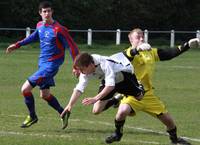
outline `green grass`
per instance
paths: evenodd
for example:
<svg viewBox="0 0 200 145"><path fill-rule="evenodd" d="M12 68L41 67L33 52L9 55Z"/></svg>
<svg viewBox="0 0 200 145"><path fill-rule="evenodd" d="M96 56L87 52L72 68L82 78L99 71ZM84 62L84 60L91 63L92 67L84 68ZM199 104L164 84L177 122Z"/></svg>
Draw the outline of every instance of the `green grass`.
<svg viewBox="0 0 200 145"><path fill-rule="evenodd" d="M46 104L46 102L39 98L39 92L37 87L34 91L37 113L39 118L39 122L31 127L26 129L21 129L20 126L27 114L27 111L20 92L21 86L28 76L37 70L38 49L36 44L24 47L9 55L6 55L4 48L7 47L8 43L0 43L0 128L0 145L101 145L105 144L104 139L113 132L114 128L113 122L117 109L111 109L95 117L91 112L92 106L82 106L80 102L84 97L91 97L96 94L98 87L98 81L95 80L90 83L82 97L73 109L69 123L69 127L65 130L61 130L61 122L58 114ZM200 63L200 51L193 51L188 52L173 60L164 62L158 62L154 77L154 85L156 90L156 94L164 101L167 106L169 111L174 118L178 128L178 134L192 139L191 143L195 145L200 144L200 135L199 128L200 124L199 120L200 114L199 108L200 102L199 96L200 92L199 85ZM112 143L115 145L124 145L169 144L168 136L165 135L165 127L156 119L142 112L133 117L129 117L126 122L123 139L118 143ZM52 89L53 94L57 97L64 107L67 103L77 80L77 79L72 76L71 69L72 62L67 55L66 60L56 77L56 87ZM111 45L93 45L91 48L86 45L80 45L81 51L86 51L92 53L97 53L107 55L118 52L129 45L124 44L119 46ZM139 128L148 129L143 131ZM163 132L160 134L157 132Z"/></svg>

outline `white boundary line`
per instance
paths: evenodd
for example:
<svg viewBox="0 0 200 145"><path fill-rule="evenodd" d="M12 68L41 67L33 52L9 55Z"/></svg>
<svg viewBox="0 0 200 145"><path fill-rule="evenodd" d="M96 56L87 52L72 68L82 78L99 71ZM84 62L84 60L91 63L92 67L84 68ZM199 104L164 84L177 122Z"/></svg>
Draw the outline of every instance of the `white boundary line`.
<svg viewBox="0 0 200 145"><path fill-rule="evenodd" d="M12 135L26 135L35 136L50 137L54 137L67 138L71 138L71 136L69 135L48 135L36 133L37 134L27 134L20 132L4 131L1 130L0 133L2 135L10 134L10 135L14 134ZM151 129L147 129L139 127L130 126L126 125L125 128L128 128L137 130L145 132L150 132L159 134L168 136L168 134L164 132L152 130ZM77 122L83 122L83 121L90 124L96 124L96 123L108 126L113 126L113 124L111 123L99 121L84 120L76 119L70 119L70 121ZM196 142L200 142L200 139L196 138L186 137L185 136L181 136L182 138L192 141ZM25 116L19 115L12 115L0 114L0 116L7 116L21 118ZM143 141L139 141L137 142L152 144L159 144L161 143L155 142ZM53 119L52 117L48 117L49 119ZM42 118L48 118L46 117L39 117Z"/></svg>
<svg viewBox="0 0 200 145"><path fill-rule="evenodd" d="M28 136L44 137L44 138L46 137L53 138L57 137L55 138L66 138L72 140L72 136L66 134L62 135L51 135L40 133L33 133L35 134L31 133L16 132L12 131L0 131L0 137L4 135L13 135ZM158 142L146 141L136 140L138 141L134 140L135 143L150 144L160 145L160 143ZM93 141L97 140L97 138L93 138L89 137L84 139L89 140L93 140ZM122 141L125 142L129 143L128 141L124 140Z"/></svg>
<svg viewBox="0 0 200 145"><path fill-rule="evenodd" d="M136 127L125 125L126 128L133 129L141 131L148 132L156 133L161 135L165 135L168 136L168 134L164 132L151 130L152 129L147 129L139 127ZM88 123L95 124L96 123L109 126L115 126L113 124L106 122L94 121L96 122L87 120L81 120L84 121ZM180 137L182 138L193 141L198 142L200 142L200 139L193 138L182 136ZM81 121L80 119L79 121Z"/></svg>
<svg viewBox="0 0 200 145"><path fill-rule="evenodd" d="M73 138L71 136L66 134L64 135L51 135L40 133L33 133L35 134L31 133L25 133L21 132L9 131L0 131L0 135L16 135L27 136L31 136L44 137L48 137L52 138L50 137L64 138Z"/></svg>
<svg viewBox="0 0 200 145"><path fill-rule="evenodd" d="M166 65L160 66L162 65L158 66L158 65L155 67L159 67L163 68L161 67L168 68L172 68L185 69L200 69L199 66L189 66L175 65L169 65L171 66Z"/></svg>

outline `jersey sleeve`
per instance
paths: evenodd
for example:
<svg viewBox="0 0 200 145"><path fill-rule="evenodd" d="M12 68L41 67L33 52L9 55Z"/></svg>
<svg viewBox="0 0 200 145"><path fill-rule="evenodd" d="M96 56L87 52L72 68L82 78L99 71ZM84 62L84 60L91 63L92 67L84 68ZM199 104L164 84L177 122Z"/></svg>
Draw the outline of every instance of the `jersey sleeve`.
<svg viewBox="0 0 200 145"><path fill-rule="evenodd" d="M107 61L106 62L104 65L106 65L102 67L105 69L101 69L104 71L105 75L105 86L115 86L115 72L113 71L112 64Z"/></svg>
<svg viewBox="0 0 200 145"><path fill-rule="evenodd" d="M160 61L160 59L158 53L158 49L156 48L152 48L151 52L152 56L155 61Z"/></svg>
<svg viewBox="0 0 200 145"><path fill-rule="evenodd" d="M136 49L132 49L132 47L130 47L128 48L123 51L124 55L128 58L129 61L132 61L134 59L135 55L139 54L137 50Z"/></svg>
<svg viewBox="0 0 200 145"><path fill-rule="evenodd" d="M28 44L36 41L39 39L38 30L36 29L31 35L24 39L15 43L16 47L19 48L20 47Z"/></svg>
<svg viewBox="0 0 200 145"><path fill-rule="evenodd" d="M88 83L88 79L89 79L86 75L82 74L80 74L79 78L79 82L78 83L74 89L77 90L78 90L82 93L83 93Z"/></svg>
<svg viewBox="0 0 200 145"><path fill-rule="evenodd" d="M185 52L190 48L188 43L186 43L184 44L174 48L168 48L158 49L158 54L161 61L169 60L174 58Z"/></svg>
<svg viewBox="0 0 200 145"><path fill-rule="evenodd" d="M68 31L67 28L63 27L62 26L62 30L58 32L58 37L61 42L64 46L64 47L69 49L70 54L73 60L74 60L77 55L79 54L79 50L77 45L76 44L73 40L71 36L70 36Z"/></svg>

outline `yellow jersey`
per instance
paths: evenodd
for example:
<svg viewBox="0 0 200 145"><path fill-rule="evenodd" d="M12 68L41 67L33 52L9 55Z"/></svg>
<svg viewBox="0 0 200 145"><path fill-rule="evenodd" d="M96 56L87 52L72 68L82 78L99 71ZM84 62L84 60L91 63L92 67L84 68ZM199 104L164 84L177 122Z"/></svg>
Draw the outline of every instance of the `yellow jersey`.
<svg viewBox="0 0 200 145"><path fill-rule="evenodd" d="M140 83L144 86L145 92L144 98L140 101L137 100L133 97L132 96L124 97L121 102L123 104L129 104L134 111L132 115L136 115L137 110L138 111L142 111L147 113L155 117L160 114L162 113L166 113L167 111L166 107L165 106L162 101L158 97L154 95L154 91L152 83L153 72L155 68L155 62L160 61L157 50L156 48L152 48L151 50L147 51L142 51L138 54L132 57L130 53L131 47L126 50L125 51L126 55L130 58L131 62L134 67L134 71L137 78Z"/></svg>
<svg viewBox="0 0 200 145"><path fill-rule="evenodd" d="M139 54L134 56L134 58L131 63L134 67L134 70L137 78L140 83L143 84L145 91L145 95L153 95L153 87L152 82L153 72L155 68L155 63L156 61L160 61L156 48L153 48L149 51L145 51L139 52ZM131 49L131 48L130 46L126 51L127 56L131 58L133 57L129 55L131 54L129 53Z"/></svg>

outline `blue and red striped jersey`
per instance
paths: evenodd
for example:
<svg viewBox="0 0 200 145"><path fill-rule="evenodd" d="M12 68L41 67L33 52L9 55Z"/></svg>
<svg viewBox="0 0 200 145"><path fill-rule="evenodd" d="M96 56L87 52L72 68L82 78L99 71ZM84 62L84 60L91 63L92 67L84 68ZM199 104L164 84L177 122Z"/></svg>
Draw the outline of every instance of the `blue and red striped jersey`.
<svg viewBox="0 0 200 145"><path fill-rule="evenodd" d="M77 46L69 34L67 28L61 25L56 21L55 20L53 24L45 24L41 21L39 22L38 23L36 29L30 36L16 43L16 47L18 47L18 48L22 46L38 40L40 41L40 48L39 65L43 64L44 63L50 64L56 66L58 66L62 64L64 60L65 54L65 49L68 48L71 56L73 60L79 54L79 50Z"/></svg>

